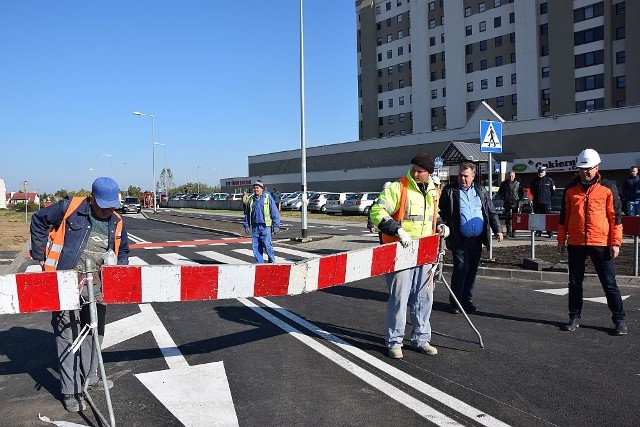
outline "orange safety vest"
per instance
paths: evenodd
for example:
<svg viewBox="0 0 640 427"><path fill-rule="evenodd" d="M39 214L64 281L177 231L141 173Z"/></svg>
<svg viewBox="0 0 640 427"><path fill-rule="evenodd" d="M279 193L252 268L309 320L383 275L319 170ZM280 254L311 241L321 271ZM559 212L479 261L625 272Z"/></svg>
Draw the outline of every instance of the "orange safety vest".
<svg viewBox="0 0 640 427"><path fill-rule="evenodd" d="M399 205L397 210L391 217L400 224L405 215L407 201L408 185L408 180L405 175L398 180L401 185L401 189ZM383 243L388 243L395 242L400 240L398 237L389 235L390 234L381 233L381 238ZM437 220L437 199L436 197L435 210L433 217L433 232L435 233L436 226Z"/></svg>
<svg viewBox="0 0 640 427"><path fill-rule="evenodd" d="M45 250L45 256L44 271L56 271L64 244L66 227L66 220L79 208L81 204L86 198L84 197L73 197L67 209L59 226L51 230L48 235L48 240L47 247ZM120 215L114 211L115 216L121 220L116 223L116 235L114 243L114 251L117 258L120 244L120 238L122 230L122 221Z"/></svg>

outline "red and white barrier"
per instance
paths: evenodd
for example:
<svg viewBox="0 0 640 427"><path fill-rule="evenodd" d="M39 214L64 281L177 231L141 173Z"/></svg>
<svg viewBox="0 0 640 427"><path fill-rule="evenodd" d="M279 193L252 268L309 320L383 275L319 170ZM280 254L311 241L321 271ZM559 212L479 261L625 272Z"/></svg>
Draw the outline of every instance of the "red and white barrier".
<svg viewBox="0 0 640 427"><path fill-rule="evenodd" d="M559 222L559 214L534 214L523 213L519 214L513 214L512 219L512 229L515 230L546 231L557 231Z"/></svg>
<svg viewBox="0 0 640 427"><path fill-rule="evenodd" d="M245 297L256 297L296 295L360 280L413 267L437 262L439 235L414 240L408 248L404 248L398 243L394 243L307 260L294 264L228 264L209 266L177 266L171 265L127 266L102 267L102 287L105 304L215 300ZM79 309L79 292L76 271L24 273L0 276L0 314Z"/></svg>

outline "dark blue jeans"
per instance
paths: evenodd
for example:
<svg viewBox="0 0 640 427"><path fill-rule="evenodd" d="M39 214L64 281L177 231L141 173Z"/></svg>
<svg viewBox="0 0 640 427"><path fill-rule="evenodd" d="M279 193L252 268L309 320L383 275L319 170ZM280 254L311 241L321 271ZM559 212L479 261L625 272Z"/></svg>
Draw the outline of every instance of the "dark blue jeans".
<svg viewBox="0 0 640 427"><path fill-rule="evenodd" d="M597 246L586 246L568 245L567 249L568 253L569 269L569 314L570 318L580 318L583 301L583 282L585 270L585 264L587 257L591 258L607 300L607 304L612 313L611 319L615 323L624 320L625 316L621 295L616 282L614 261L611 256L609 247Z"/></svg>
<svg viewBox="0 0 640 427"><path fill-rule="evenodd" d="M452 252L453 262L453 269L451 279L451 287L454 294L461 304L467 303L472 301L475 284L476 275L482 252L482 236L476 237L461 237L457 248ZM455 307L455 301L450 296L450 304Z"/></svg>

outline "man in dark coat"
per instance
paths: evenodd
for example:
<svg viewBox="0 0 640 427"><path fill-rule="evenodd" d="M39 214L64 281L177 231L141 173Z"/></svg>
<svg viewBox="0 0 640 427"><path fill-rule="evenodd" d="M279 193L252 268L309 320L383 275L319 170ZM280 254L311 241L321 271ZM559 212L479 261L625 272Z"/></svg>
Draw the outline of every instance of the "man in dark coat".
<svg viewBox="0 0 640 427"><path fill-rule="evenodd" d="M498 191L504 203L503 208L504 206L506 233L505 238L508 237L515 238L515 231L513 231L511 223L512 221L512 214L518 212L518 206L520 202L524 197L524 192L520 185L520 182L515 179L516 175L514 171L509 171L507 178L501 184Z"/></svg>
<svg viewBox="0 0 640 427"><path fill-rule="evenodd" d="M530 188L533 198L533 212L537 214L547 214L551 212L551 202L555 189L554 181L546 175L547 168L541 165L538 169L538 176L531 181ZM550 230L546 233L550 239L553 234ZM541 232L536 232L536 236L541 236Z"/></svg>

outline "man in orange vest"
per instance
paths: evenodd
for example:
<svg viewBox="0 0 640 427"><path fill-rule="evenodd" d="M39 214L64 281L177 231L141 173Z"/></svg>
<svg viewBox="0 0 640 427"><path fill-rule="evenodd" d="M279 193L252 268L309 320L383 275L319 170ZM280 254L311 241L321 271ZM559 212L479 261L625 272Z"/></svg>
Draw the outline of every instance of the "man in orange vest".
<svg viewBox="0 0 640 427"><path fill-rule="evenodd" d="M104 334L106 307L102 303L100 266L105 265L128 265L129 250L127 234L121 217L115 210L120 207L118 185L112 178L100 177L93 182L91 195L87 197L77 197L66 199L38 211L33 215L31 223L31 257L38 262L44 271L67 270L78 270L79 287L86 283L85 262L90 259L98 269L94 275L98 320L98 333L100 337ZM85 325L90 323L89 304L83 304L81 310L52 312L52 323L59 360L59 370L63 405L67 411L76 412L86 409L86 404L82 394L83 384L87 381L89 389L99 389L105 386L97 375L97 359L94 350L93 328L85 338L78 352L70 354L69 349ZM82 287L83 301L88 297L86 287Z"/></svg>
<svg viewBox="0 0 640 427"><path fill-rule="evenodd" d="M386 243L399 240L403 247L408 247L413 239L429 236L438 233L444 236L448 235L447 227L443 224L437 225L438 192L431 176L434 171L434 161L429 153L420 153L413 158L406 176L392 183L381 192L377 202L372 206L370 216L372 222L381 232L382 241ZM405 331L407 308L409 304L412 329L411 334L411 346L415 351L428 355L437 355L437 349L430 344L431 338L430 316L433 303L433 277L435 269L432 263L392 273L386 275L389 297L387 303L386 332L385 339L389 357L396 359L403 358L402 349Z"/></svg>

